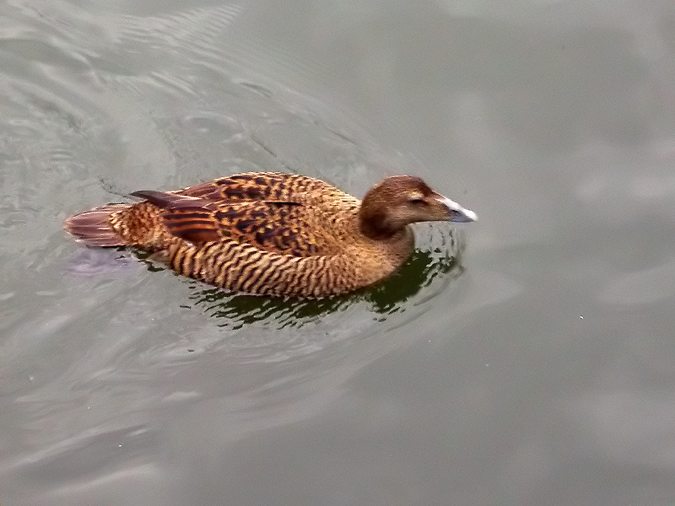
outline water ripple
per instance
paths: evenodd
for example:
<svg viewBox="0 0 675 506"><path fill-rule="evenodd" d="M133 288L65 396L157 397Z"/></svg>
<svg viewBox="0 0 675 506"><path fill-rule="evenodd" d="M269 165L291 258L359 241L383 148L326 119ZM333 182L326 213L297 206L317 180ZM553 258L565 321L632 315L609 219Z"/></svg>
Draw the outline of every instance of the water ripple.
<svg viewBox="0 0 675 506"><path fill-rule="evenodd" d="M452 281L462 274L463 237L442 226L417 228L418 249L402 271L382 284L349 296L325 301L295 302L231 295L145 264L126 253L85 250L66 238L60 226L65 215L106 201L118 201L139 188L173 188L242 170L284 169L325 179L359 196L375 181L413 165L406 155L385 148L340 106L293 87L283 78L291 66L309 90L316 75L328 72L321 64L308 64L289 51L268 46L237 24L249 9L241 4L176 7L162 12L141 12L148 4L119 13L120 5L97 6L56 0L41 4L12 0L0 6L0 152L0 230L13 238L0 244L4 273L0 325L0 367L2 371L0 425L11 428L0 439L2 480L23 480L47 503L56 494L98 486L133 469L154 476L161 420L171 420L187 406L218 410L230 421L221 434L230 440L262 427L298 419L328 404L343 383L365 365L419 337L415 332L398 334L392 330L416 324L441 302ZM277 392L287 401L285 409L269 403L270 392Z"/></svg>

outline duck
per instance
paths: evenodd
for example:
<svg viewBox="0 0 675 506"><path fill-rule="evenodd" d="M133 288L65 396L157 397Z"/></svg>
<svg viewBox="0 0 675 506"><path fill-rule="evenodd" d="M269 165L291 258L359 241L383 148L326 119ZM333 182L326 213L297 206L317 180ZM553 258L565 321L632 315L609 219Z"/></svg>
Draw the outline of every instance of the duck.
<svg viewBox="0 0 675 506"><path fill-rule="evenodd" d="M320 179L298 174L278 172L241 172L173 191L140 190L129 194L141 200L133 203L111 203L71 216L64 221L64 229L77 241L91 247L128 247L147 252L179 274L237 293L290 298L315 299L345 294L377 283L395 273L414 251L413 223L436 221L465 223L477 221L477 214L435 191L419 177L408 175L388 176L370 188L361 200Z"/></svg>

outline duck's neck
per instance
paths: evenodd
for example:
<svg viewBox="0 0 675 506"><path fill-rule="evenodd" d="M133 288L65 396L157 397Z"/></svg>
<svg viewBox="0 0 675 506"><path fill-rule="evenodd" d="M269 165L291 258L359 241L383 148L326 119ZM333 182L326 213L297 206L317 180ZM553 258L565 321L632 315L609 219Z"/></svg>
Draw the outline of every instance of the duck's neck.
<svg viewBox="0 0 675 506"><path fill-rule="evenodd" d="M412 229L408 226L401 227L394 229L385 227L383 228L373 227L373 221L361 221L362 245L385 265L394 268L398 268L410 255L414 249L414 235Z"/></svg>
<svg viewBox="0 0 675 506"><path fill-rule="evenodd" d="M400 225L392 223L386 212L380 209L376 209L362 205L358 215L359 228L362 233L367 237L374 240L387 240L401 234L404 230L405 226L401 227Z"/></svg>
<svg viewBox="0 0 675 506"><path fill-rule="evenodd" d="M362 205L358 215L359 225L359 229L361 233L370 239L382 240L389 238L397 232L387 222L387 217L382 213L367 208Z"/></svg>

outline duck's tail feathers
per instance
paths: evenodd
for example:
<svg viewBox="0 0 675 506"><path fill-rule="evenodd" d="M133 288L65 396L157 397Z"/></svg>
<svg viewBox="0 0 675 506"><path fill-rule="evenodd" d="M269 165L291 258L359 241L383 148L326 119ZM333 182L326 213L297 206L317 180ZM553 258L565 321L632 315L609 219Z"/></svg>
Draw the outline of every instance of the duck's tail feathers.
<svg viewBox="0 0 675 506"><path fill-rule="evenodd" d="M110 215L131 206L127 204L109 204L104 206L99 207L77 214L66 219L64 223L64 229L74 237L77 241L93 247L106 247L123 246L127 243L112 228L110 221Z"/></svg>

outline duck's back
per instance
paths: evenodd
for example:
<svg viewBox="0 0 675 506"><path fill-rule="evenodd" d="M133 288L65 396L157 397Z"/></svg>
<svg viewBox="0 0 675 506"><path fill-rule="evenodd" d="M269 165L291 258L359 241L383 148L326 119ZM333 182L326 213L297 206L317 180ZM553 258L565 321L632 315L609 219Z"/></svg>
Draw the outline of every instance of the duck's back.
<svg viewBox="0 0 675 506"><path fill-rule="evenodd" d="M214 215L221 231L228 237L274 252L296 256L329 255L339 252L347 242L355 241L358 234L358 209L361 201L323 181L306 176L274 172L237 174L187 188L179 192L184 195L218 201L218 212Z"/></svg>

